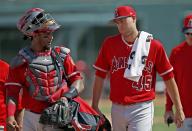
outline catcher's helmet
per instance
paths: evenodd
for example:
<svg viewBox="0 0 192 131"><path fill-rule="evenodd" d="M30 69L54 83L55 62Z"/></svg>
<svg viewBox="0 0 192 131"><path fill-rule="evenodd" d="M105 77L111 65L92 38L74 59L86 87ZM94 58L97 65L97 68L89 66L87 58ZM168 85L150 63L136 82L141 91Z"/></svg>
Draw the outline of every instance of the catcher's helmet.
<svg viewBox="0 0 192 131"><path fill-rule="evenodd" d="M45 12L43 9L39 8L33 8L28 10L27 10L24 14L19 20L17 24L17 27L24 35L29 36L33 36L33 33L36 31L52 31L52 32L59 28L61 26L59 25L58 25L51 15Z"/></svg>

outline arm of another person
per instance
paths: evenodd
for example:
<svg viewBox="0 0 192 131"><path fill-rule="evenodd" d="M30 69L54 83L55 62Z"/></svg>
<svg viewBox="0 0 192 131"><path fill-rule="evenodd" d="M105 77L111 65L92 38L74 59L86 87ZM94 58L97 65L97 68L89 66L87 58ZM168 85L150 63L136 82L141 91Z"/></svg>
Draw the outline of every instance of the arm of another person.
<svg viewBox="0 0 192 131"><path fill-rule="evenodd" d="M15 116L15 120L16 120L20 130L24 129L23 128L23 124L24 110L26 109L20 109L16 111Z"/></svg>
<svg viewBox="0 0 192 131"><path fill-rule="evenodd" d="M7 103L7 114L8 112L7 121L7 130L10 131L14 130L19 129L19 126L15 118L16 112L16 102L13 100L8 98Z"/></svg>
<svg viewBox="0 0 192 131"><path fill-rule="evenodd" d="M172 101L175 106L176 111L175 114L175 122L178 128L182 126L185 116L183 112L182 104L181 103L179 94L177 85L174 78L172 78L170 79L165 81L165 84L167 88L167 91Z"/></svg>
<svg viewBox="0 0 192 131"><path fill-rule="evenodd" d="M20 128L17 122L15 117L18 105L20 103L19 98L20 91L22 87L22 86L19 81L18 78L21 78L20 75L24 74L19 71L15 69L11 69L9 73L8 79L5 84L7 95L7 124L8 130L11 129L9 130L16 129L14 128L20 129ZM14 75L17 74L17 77Z"/></svg>
<svg viewBox="0 0 192 131"><path fill-rule="evenodd" d="M104 78L100 77L96 75L95 74L95 79L93 83L93 89L92 96L93 94L92 101L92 107L101 115L102 115L101 111L99 109L99 103L102 92L104 82Z"/></svg>
<svg viewBox="0 0 192 131"><path fill-rule="evenodd" d="M22 100L23 92L22 94L23 90L20 90L20 92L18 100L18 104L17 109L15 113L15 118L20 129L21 130L23 130L23 124L24 110L25 110L22 106Z"/></svg>

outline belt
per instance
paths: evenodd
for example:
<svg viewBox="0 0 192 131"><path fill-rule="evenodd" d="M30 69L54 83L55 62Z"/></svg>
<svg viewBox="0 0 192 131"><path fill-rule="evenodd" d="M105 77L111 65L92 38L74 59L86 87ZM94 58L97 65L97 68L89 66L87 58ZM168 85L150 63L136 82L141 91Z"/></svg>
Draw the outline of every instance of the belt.
<svg viewBox="0 0 192 131"><path fill-rule="evenodd" d="M127 104L119 102L111 102L114 104L122 106L130 106L135 104L137 103Z"/></svg>
<svg viewBox="0 0 192 131"><path fill-rule="evenodd" d="M33 111L29 109L24 109L27 111L37 114L41 114L41 113L34 111Z"/></svg>
<svg viewBox="0 0 192 131"><path fill-rule="evenodd" d="M0 131L3 131L4 130L4 126L2 125L0 125Z"/></svg>
<svg viewBox="0 0 192 131"><path fill-rule="evenodd" d="M120 102L111 102L117 105L126 106L131 106L137 104L149 102L153 101L152 100L149 100L145 101L139 102L128 104Z"/></svg>

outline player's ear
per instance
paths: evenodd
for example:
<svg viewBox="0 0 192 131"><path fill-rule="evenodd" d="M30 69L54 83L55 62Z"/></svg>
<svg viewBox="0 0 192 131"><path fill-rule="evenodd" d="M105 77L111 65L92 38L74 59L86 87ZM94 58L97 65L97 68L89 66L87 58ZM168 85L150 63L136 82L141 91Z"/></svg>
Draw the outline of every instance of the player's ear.
<svg viewBox="0 0 192 131"><path fill-rule="evenodd" d="M134 16L132 16L134 22L136 22L136 17Z"/></svg>

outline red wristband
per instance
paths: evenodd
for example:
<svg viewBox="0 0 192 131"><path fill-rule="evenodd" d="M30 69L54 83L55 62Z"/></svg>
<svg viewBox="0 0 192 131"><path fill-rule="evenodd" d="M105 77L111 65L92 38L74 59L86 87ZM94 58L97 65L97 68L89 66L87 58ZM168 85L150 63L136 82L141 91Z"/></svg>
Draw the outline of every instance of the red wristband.
<svg viewBox="0 0 192 131"><path fill-rule="evenodd" d="M9 102L7 106L7 115L10 116L14 116L14 115L16 111L16 105L13 103Z"/></svg>

